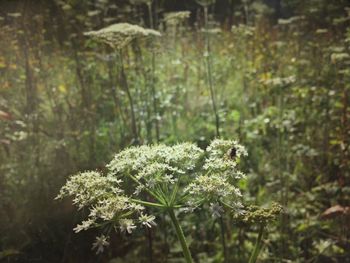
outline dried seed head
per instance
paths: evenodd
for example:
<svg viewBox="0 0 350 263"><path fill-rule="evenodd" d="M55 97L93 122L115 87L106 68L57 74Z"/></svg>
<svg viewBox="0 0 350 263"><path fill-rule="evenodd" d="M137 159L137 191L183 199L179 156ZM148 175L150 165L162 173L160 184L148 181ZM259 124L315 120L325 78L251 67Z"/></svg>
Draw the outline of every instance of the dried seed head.
<svg viewBox="0 0 350 263"><path fill-rule="evenodd" d="M240 219L242 222L246 223L253 224L257 223L266 225L268 223L275 220L283 211L283 209L281 205L277 203L273 203L270 208L263 208L256 206L249 206L247 207L245 212L241 214L236 216L236 219Z"/></svg>

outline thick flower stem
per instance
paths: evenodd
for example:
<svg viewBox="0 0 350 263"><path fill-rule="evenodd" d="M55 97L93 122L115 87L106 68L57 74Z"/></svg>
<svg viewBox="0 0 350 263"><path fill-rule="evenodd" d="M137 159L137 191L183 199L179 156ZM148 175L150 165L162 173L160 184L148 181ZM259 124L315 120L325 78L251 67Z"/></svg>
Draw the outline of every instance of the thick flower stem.
<svg viewBox="0 0 350 263"><path fill-rule="evenodd" d="M250 258L249 263L255 263L257 261L258 257L259 254L262 246L262 239L265 227L265 225L261 224L263 225L260 225L258 236L253 252Z"/></svg>
<svg viewBox="0 0 350 263"><path fill-rule="evenodd" d="M173 209L169 209L168 213L169 213L171 219L176 231L179 241L180 241L184 257L185 257L187 263L193 263L193 262L190 251L187 244L186 240L181 227L174 213Z"/></svg>

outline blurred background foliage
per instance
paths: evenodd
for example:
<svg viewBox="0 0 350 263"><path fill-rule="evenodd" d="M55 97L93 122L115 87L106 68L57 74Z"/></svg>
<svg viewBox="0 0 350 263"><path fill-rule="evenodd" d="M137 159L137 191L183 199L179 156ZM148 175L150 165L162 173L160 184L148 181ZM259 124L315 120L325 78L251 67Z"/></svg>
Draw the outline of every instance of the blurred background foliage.
<svg viewBox="0 0 350 263"><path fill-rule="evenodd" d="M100 169L120 150L130 145L161 142L170 144L181 141L192 141L204 148L217 133L206 77L205 32L210 37L212 73L221 137L237 139L248 148L249 156L242 165L249 179L240 186L248 193L251 204L263 205L278 200L286 211L268 230L259 262L350 262L350 107L350 6L347 0L218 0L209 7L209 30L204 30L203 8L193 0L94 0L0 0L0 262L182 262L180 248L171 230L162 231L162 223L166 227L166 218L162 218L160 226L151 233L140 233L129 237L114 235L110 251L97 257L90 247L95 233L73 234L72 229L82 216L74 211L69 202L58 202L53 200L69 175L81 170ZM84 37L83 32L98 29L116 22L126 22L160 30L162 36L155 46L136 40L119 54ZM219 236L219 226L194 215L183 221L196 262L223 262ZM256 233L254 226L243 226L226 216L225 221L228 262L246 262L254 245ZM190 18L168 24L164 19L168 12L190 10ZM119 58L123 58L123 69Z"/></svg>

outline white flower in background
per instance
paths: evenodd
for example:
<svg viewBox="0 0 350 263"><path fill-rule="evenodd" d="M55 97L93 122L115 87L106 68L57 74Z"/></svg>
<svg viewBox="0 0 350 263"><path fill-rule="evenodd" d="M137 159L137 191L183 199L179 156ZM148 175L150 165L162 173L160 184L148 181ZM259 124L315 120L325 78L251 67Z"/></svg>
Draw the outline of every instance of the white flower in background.
<svg viewBox="0 0 350 263"><path fill-rule="evenodd" d="M100 235L102 236L96 237L96 241L93 244L92 249L97 249L96 254L102 253L103 252L105 247L108 246L109 246L109 242L107 241L107 237L104 235Z"/></svg>
<svg viewBox="0 0 350 263"><path fill-rule="evenodd" d="M103 43L107 44L116 49L121 49L130 44L133 40L142 38L155 37L159 37L162 35L158 31L150 29L146 29L139 26L126 23L118 23L106 27L101 29L97 31L92 31L84 33L84 35L91 37L96 40Z"/></svg>
<svg viewBox="0 0 350 263"><path fill-rule="evenodd" d="M177 12L170 12L165 14L164 17L164 22L168 25L177 25L187 20L190 16L190 11L181 11Z"/></svg>

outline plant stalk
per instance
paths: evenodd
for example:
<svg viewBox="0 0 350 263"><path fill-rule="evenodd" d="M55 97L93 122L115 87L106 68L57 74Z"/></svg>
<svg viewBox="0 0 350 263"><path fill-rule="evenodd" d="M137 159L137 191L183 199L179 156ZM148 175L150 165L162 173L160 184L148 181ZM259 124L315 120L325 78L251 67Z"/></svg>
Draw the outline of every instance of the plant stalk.
<svg viewBox="0 0 350 263"><path fill-rule="evenodd" d="M205 26L206 46L206 55L207 77L208 84L210 92L213 110L214 111L216 130L216 136L220 138L220 128L219 130L220 122L219 117L217 109L216 100L214 91L212 73L211 52L209 37L209 31L208 33L209 28L208 23L208 6L204 6L204 14Z"/></svg>
<svg viewBox="0 0 350 263"><path fill-rule="evenodd" d="M222 262L226 263L228 262L227 259L227 248L225 234L225 227L223 218L222 215L219 219L220 229L221 234L221 238L223 253L224 261Z"/></svg>
<svg viewBox="0 0 350 263"><path fill-rule="evenodd" d="M193 263L192 257L189 249L184 235L181 227L174 213L174 211L173 209L169 209L168 212L176 231L176 233L181 244L183 254L187 263Z"/></svg>
<svg viewBox="0 0 350 263"><path fill-rule="evenodd" d="M155 76L155 71L156 65L155 56L155 52L156 51L152 50L152 57L151 62L152 60L151 67L151 89L153 106L155 126L156 136L157 143L158 142L160 141L160 132L158 116L158 101L155 86L155 81L156 83ZM155 29L155 26L153 18L152 7L152 1L147 4L148 8L150 24L151 29Z"/></svg>
<svg viewBox="0 0 350 263"><path fill-rule="evenodd" d="M125 71L124 67L123 56L122 51L119 52L120 66L120 80L121 84L125 91L127 95L129 102L131 114L131 126L133 137L133 144L137 145L139 142L138 132L135 113L134 103L129 87Z"/></svg>
<svg viewBox="0 0 350 263"><path fill-rule="evenodd" d="M256 263L258 258L258 256L260 252L262 244L262 238L264 233L265 225L261 224L259 228L258 238L257 238L253 252L249 260L249 263Z"/></svg>

